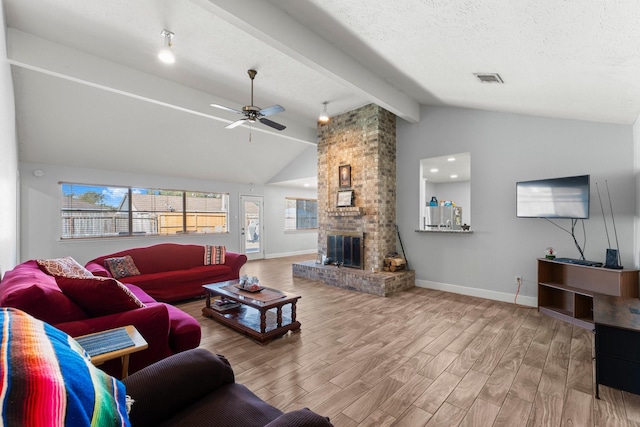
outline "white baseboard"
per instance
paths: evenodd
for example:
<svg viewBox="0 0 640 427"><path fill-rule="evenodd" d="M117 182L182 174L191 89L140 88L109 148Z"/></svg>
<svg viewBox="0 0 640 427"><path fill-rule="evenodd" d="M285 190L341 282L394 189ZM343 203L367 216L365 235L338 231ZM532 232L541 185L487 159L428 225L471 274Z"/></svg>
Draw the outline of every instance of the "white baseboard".
<svg viewBox="0 0 640 427"><path fill-rule="evenodd" d="M429 289L440 290L453 293L478 297L494 300L514 303L515 294L512 294L476 288L466 287L458 285L448 284L416 279L416 287L428 288ZM520 305L533 307L537 307L537 298L533 297L518 295L516 302Z"/></svg>
<svg viewBox="0 0 640 427"><path fill-rule="evenodd" d="M313 254L317 254L317 249L312 249L310 250L306 250L294 252L279 253L273 254L265 254L265 259L269 259L286 257L300 255Z"/></svg>

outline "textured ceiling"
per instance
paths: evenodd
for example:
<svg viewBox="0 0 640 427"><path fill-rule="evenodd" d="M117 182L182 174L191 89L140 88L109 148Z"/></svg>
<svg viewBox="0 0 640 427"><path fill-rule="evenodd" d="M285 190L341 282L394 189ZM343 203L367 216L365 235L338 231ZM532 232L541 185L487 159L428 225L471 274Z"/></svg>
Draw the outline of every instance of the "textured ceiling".
<svg viewBox="0 0 640 427"><path fill-rule="evenodd" d="M316 142L316 118L326 100L330 114L342 113L373 101L411 123L419 120L419 105L446 105L570 119L632 124L640 113L640 3L635 0L607 1L585 0L514 2L499 0L457 1L433 0L371 0L365 3L353 0L2 0L8 32L8 55L14 71L20 156L23 161L76 165L86 163L104 143L146 154L149 161L137 166L145 172L266 184ZM246 72L250 67L259 71L255 81L255 104L262 107L278 103L288 110L271 118L288 126L282 133L257 124L251 132L247 126L225 131L224 126L238 116L208 107L211 102L239 108L249 103L250 82ZM161 65L155 56L162 43L161 29L173 30L177 62L172 67ZM258 154L261 167L248 175L232 174L246 165L248 153ZM481 84L473 75L478 72L499 73L505 84ZM62 157L50 147L52 143L75 150L73 155ZM174 147L193 156L172 157L159 148ZM124 170L131 166L115 158L104 160ZM310 166L308 176L316 174Z"/></svg>
<svg viewBox="0 0 640 427"><path fill-rule="evenodd" d="M398 1L372 0L364 8L361 2L336 0L283 0L274 2L290 10L294 17L311 26L362 63L376 68L383 78L422 104L439 104L565 118L629 124L634 122L640 111L640 43L640 2L632 0L614 1L573 0L565 1L507 2L503 0L457 1ZM476 72L499 73L505 81L504 85L479 84L474 76ZM309 15L309 3L319 11ZM325 22L332 26L329 30L321 30Z"/></svg>

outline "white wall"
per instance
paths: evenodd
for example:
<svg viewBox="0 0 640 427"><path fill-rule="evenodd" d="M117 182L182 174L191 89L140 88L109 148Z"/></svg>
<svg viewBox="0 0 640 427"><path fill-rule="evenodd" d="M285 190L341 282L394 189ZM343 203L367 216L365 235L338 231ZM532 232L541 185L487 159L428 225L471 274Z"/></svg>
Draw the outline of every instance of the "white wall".
<svg viewBox="0 0 640 427"><path fill-rule="evenodd" d="M17 237L18 221L17 201L18 171L18 160L13 87L10 66L7 61L5 24L4 17L4 6L0 0L0 113L0 162L0 212L2 212L0 224L0 277L8 270L14 267L18 261L18 241Z"/></svg>
<svg viewBox="0 0 640 427"><path fill-rule="evenodd" d="M265 231L268 251L265 257L270 258L303 254L315 254L309 259L314 259L318 251L318 243L317 229L302 231L284 231L284 222L285 198L302 198L317 199L317 192L315 189L311 190L273 186L265 186L264 191L264 210L266 218L271 218L272 220L265 224Z"/></svg>
<svg viewBox="0 0 640 427"><path fill-rule="evenodd" d="M634 157L635 194L634 221L634 263L636 266L640 265L640 115L636 120L633 127Z"/></svg>
<svg viewBox="0 0 640 427"><path fill-rule="evenodd" d="M314 145L309 147L273 177L269 181L269 183L276 183L284 181L294 180L307 177L317 177L317 146Z"/></svg>
<svg viewBox="0 0 640 427"><path fill-rule="evenodd" d="M228 250L237 252L241 248L238 222L240 194L264 195L265 215L265 257L272 257L280 254L317 253L317 237L316 233L300 234L289 234L284 232L284 196L291 196L316 198L315 192L294 192L287 189L170 177L115 172L99 169L77 168L21 162L19 166L21 174L21 243L20 262L36 258L48 258L71 256L83 263L98 256L133 247L166 242L225 245ZM193 190L207 192L221 192L230 194L229 233L201 235L113 238L61 241L59 226L59 184L63 182ZM45 173L42 177L34 176L33 171L39 169Z"/></svg>
<svg viewBox="0 0 640 427"><path fill-rule="evenodd" d="M512 302L516 291L515 274L524 277L518 303L536 305L537 275L536 259L543 256L547 247L554 247L561 256L578 258L579 254L569 235L543 219L518 219L515 215L515 181L590 173L592 186L590 219L584 222L587 236L585 255L589 260L604 261L607 242L595 185L599 182L601 193L607 180L611 191L622 263L627 268L634 268L634 230L633 223L636 192L634 174L632 126L628 126L478 111L469 109L438 107L422 107L421 120L417 125L398 120L397 219L410 268L415 269L417 284ZM419 207L419 159L467 151L471 152L471 233L467 235L420 233L415 232ZM615 246L610 214L606 208L610 237ZM557 220L558 225L569 228L569 220Z"/></svg>

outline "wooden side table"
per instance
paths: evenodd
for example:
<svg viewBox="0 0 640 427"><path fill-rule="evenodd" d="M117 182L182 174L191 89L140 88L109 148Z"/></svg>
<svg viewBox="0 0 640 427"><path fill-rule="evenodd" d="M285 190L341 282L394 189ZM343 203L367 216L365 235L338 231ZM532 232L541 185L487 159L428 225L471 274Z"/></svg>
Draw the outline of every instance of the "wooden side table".
<svg viewBox="0 0 640 427"><path fill-rule="evenodd" d="M124 329L133 343L133 345L129 345L125 347L110 351L93 354L87 350L87 351L91 357L91 362L96 366L100 365L107 361L118 358L121 358L122 364L122 378L126 378L128 376L129 356L131 354L148 348L148 344L146 341L133 325L129 325L124 327L107 330L81 336L74 338L82 344L81 342L83 338L89 338L98 339L102 336L106 336L110 332Z"/></svg>
<svg viewBox="0 0 640 427"><path fill-rule="evenodd" d="M599 384L605 385L640 395L640 299L598 294L594 294L595 349L596 363L596 398L599 398Z"/></svg>
<svg viewBox="0 0 640 427"><path fill-rule="evenodd" d="M538 311L553 317L579 326L590 330L594 329L594 293L633 298L639 297L640 275L639 270L619 270L573 264L547 259L538 259Z"/></svg>

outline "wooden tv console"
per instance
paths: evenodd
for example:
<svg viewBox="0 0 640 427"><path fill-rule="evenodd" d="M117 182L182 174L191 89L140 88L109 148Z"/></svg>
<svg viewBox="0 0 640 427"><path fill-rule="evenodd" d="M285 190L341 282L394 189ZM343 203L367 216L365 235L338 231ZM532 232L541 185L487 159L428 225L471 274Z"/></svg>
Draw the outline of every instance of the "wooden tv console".
<svg viewBox="0 0 640 427"><path fill-rule="evenodd" d="M638 297L639 293L640 278L640 270L619 270L557 262L549 259L538 259L538 308L540 312L561 320L592 330L594 329L593 305L593 297L594 293L616 296L631 297Z"/></svg>

